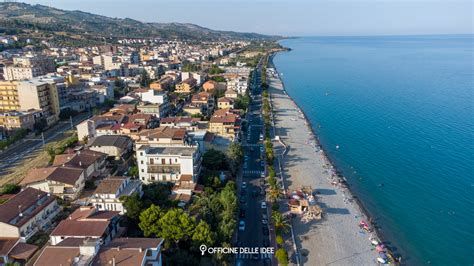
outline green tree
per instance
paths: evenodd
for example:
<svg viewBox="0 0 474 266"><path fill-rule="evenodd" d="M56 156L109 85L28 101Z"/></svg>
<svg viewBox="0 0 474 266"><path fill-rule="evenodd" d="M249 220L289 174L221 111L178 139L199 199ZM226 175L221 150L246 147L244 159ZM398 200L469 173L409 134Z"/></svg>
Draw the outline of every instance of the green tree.
<svg viewBox="0 0 474 266"><path fill-rule="evenodd" d="M161 236L161 232L165 229L161 227L161 224L162 212L160 207L152 204L149 208L142 212L139 217L140 220L139 227L143 232L144 236L147 237L153 235L157 236Z"/></svg>
<svg viewBox="0 0 474 266"><path fill-rule="evenodd" d="M213 65L209 70L209 74L211 75L220 74L225 72L224 70L215 65Z"/></svg>
<svg viewBox="0 0 474 266"><path fill-rule="evenodd" d="M195 225L195 220L186 213L181 209L171 209L159 220L159 224L160 228L158 236L174 242L177 244L179 241L191 239L194 231Z"/></svg>
<svg viewBox="0 0 474 266"><path fill-rule="evenodd" d="M268 168L268 173L269 177L274 177L272 178L276 177L276 173L274 168L273 165L269 165Z"/></svg>
<svg viewBox="0 0 474 266"><path fill-rule="evenodd" d="M242 161L244 155L244 151L242 146L239 143L233 142L229 145L227 152L228 157L234 162L238 164Z"/></svg>
<svg viewBox="0 0 474 266"><path fill-rule="evenodd" d="M247 95L239 95L235 101L234 106L237 109L247 110L248 107L250 103L250 97Z"/></svg>
<svg viewBox="0 0 474 266"><path fill-rule="evenodd" d="M51 146L47 148L47 152L49 157L49 163L53 163L54 159L55 159L56 153L55 149Z"/></svg>
<svg viewBox="0 0 474 266"><path fill-rule="evenodd" d="M268 179L269 186L272 188L272 187L276 187L277 185L277 179L274 177L270 176Z"/></svg>
<svg viewBox="0 0 474 266"><path fill-rule="evenodd" d="M236 211L238 207L238 201L237 197L236 192L235 182L231 181L229 181L221 192L220 191L219 198L221 203L223 207L224 212L227 213L231 214L235 214Z"/></svg>
<svg viewBox="0 0 474 266"><path fill-rule="evenodd" d="M151 80L146 70L142 70L140 74L140 85L143 87L148 87L150 83Z"/></svg>
<svg viewBox="0 0 474 266"><path fill-rule="evenodd" d="M224 77L220 76L215 76L211 77L211 79L217 82L225 82L226 80Z"/></svg>
<svg viewBox="0 0 474 266"><path fill-rule="evenodd" d="M274 211L272 214L272 218L276 232L288 232L290 225L288 219L283 216L280 212Z"/></svg>
<svg viewBox="0 0 474 266"><path fill-rule="evenodd" d="M142 201L140 198L138 193L135 193L130 196L125 195L120 197L120 199L123 203L123 205L126 210L126 216L134 221L138 221L144 206Z"/></svg>
<svg viewBox="0 0 474 266"><path fill-rule="evenodd" d="M132 177L137 177L139 173L138 166L134 165L135 166L132 166L128 172L128 175Z"/></svg>
<svg viewBox="0 0 474 266"><path fill-rule="evenodd" d="M203 156L202 164L206 169L213 170L227 170L228 168L225 154L222 152L214 149L210 149L205 152Z"/></svg>
<svg viewBox="0 0 474 266"><path fill-rule="evenodd" d="M280 246L283 245L284 241L283 237L282 236L278 234L277 236L276 234L276 239L275 239L277 244Z"/></svg>
<svg viewBox="0 0 474 266"><path fill-rule="evenodd" d="M196 227L195 228L192 237L193 243L194 241L194 246L198 247L202 244L204 244L208 246L212 246L214 244L215 240L215 234L212 230L208 223L207 223L203 220L202 219Z"/></svg>
<svg viewBox="0 0 474 266"><path fill-rule="evenodd" d="M270 187L270 189L268 195L268 196L272 203L275 203L276 201L284 196L279 186L277 185L274 187Z"/></svg>
<svg viewBox="0 0 474 266"><path fill-rule="evenodd" d="M222 242L226 242L230 241L234 233L237 223L235 219L235 215L230 214L226 213L222 213L222 220L219 222L218 231L220 237L220 241Z"/></svg>
<svg viewBox="0 0 474 266"><path fill-rule="evenodd" d="M21 186L12 183L8 183L3 186L0 194L15 194L21 191Z"/></svg>
<svg viewBox="0 0 474 266"><path fill-rule="evenodd" d="M283 248L278 248L275 253L275 257L277 258L279 266L280 265L281 265L285 266L289 264L289 261L287 251Z"/></svg>

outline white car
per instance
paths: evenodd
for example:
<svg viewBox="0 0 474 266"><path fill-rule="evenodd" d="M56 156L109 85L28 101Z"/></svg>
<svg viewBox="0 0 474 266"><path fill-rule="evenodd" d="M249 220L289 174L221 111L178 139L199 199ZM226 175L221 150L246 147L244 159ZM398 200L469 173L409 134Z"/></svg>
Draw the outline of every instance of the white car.
<svg viewBox="0 0 474 266"><path fill-rule="evenodd" d="M264 150L264 147L262 146L264 145L260 146L260 150L263 154Z"/></svg>
<svg viewBox="0 0 474 266"><path fill-rule="evenodd" d="M261 207L262 209L266 209L267 207L266 202L261 202Z"/></svg>
<svg viewBox="0 0 474 266"><path fill-rule="evenodd" d="M268 223L269 222L265 219L262 219L262 223L263 225L267 225Z"/></svg>
<svg viewBox="0 0 474 266"><path fill-rule="evenodd" d="M239 223L239 231L245 231L245 221L241 220Z"/></svg>
<svg viewBox="0 0 474 266"><path fill-rule="evenodd" d="M247 183L246 182L242 182L241 187L243 189L247 188Z"/></svg>

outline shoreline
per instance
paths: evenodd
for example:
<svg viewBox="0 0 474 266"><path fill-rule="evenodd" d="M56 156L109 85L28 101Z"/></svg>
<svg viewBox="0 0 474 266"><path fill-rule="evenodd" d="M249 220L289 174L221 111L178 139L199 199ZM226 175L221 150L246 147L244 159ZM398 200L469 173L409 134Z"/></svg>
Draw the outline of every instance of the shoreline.
<svg viewBox="0 0 474 266"><path fill-rule="evenodd" d="M288 93L280 73L277 69L273 61L274 56L278 53L273 53L269 56L268 65L274 69L277 76L276 78L281 82L282 90L286 96L296 107L296 109L303 120L310 137L308 145L312 146L315 155L320 155L328 166L327 170L331 175L331 183L336 182L336 187L340 188L343 192L344 202L355 203L353 204L361 215L362 216L357 218L363 218L369 224L372 231L370 234L370 238L380 243L386 243L387 241L382 232L376 227L377 223L374 223L373 217L358 196L353 191L346 177L340 169L338 168L336 163L330 157L321 143L319 138L315 131L311 122L304 111ZM400 264L395 261L394 253L392 247L386 246L387 253L393 264ZM271 96L272 105L274 105L273 100ZM278 117L278 114L274 114L274 117ZM272 93L269 94L273 97ZM285 180L286 183L289 180Z"/></svg>

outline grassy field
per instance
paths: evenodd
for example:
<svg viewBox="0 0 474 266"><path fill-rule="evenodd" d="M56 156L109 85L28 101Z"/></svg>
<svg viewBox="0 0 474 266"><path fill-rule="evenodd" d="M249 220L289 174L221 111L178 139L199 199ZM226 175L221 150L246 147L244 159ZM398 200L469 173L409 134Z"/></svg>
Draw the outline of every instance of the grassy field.
<svg viewBox="0 0 474 266"><path fill-rule="evenodd" d="M69 137L74 135L74 131L69 131L59 135L59 136L52 141L48 143L44 149L41 149L32 153L16 163L15 165L10 166L9 173L0 177L0 187L8 183L19 183L30 169L44 167L48 166L50 157L47 152L48 148L52 147L57 150L64 146L67 142Z"/></svg>

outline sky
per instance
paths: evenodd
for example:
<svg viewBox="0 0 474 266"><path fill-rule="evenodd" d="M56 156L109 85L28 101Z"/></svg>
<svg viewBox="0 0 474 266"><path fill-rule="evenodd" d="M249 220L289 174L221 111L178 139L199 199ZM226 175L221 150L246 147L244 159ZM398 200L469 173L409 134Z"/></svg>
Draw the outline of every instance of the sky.
<svg viewBox="0 0 474 266"><path fill-rule="evenodd" d="M123 18L127 17L146 22L183 22L196 24L213 29L291 36L394 35L439 34L460 34L473 33L474 1L470 0L196 0L192 1L188 0L25 0L24 2L35 4L42 4L68 10L79 10L112 17Z"/></svg>

